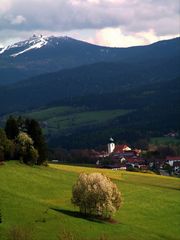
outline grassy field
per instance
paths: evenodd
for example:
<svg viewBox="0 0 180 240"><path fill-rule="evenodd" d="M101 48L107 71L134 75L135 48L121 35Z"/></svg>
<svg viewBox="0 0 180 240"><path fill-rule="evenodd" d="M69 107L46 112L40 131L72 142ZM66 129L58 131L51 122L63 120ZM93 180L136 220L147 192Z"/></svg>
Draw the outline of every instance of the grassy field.
<svg viewBox="0 0 180 240"><path fill-rule="evenodd" d="M26 117L35 119L42 123L42 127L44 131L44 133L48 135L52 135L57 133L69 131L76 129L76 128L88 126L102 124L100 123L105 123L110 120L127 114L133 110L116 109L112 110L92 111L90 111L82 107L81 107L59 106L61 107L53 107L42 109L37 109L31 112L25 113L12 113L12 115L17 116L22 115ZM5 121L8 117L9 116L5 115L2 117L0 117L0 126L4 126Z"/></svg>
<svg viewBox="0 0 180 240"><path fill-rule="evenodd" d="M7 233L12 226L20 226L31 230L35 240L58 240L57 236L65 231L70 232L74 235L74 239L90 239L95 240L104 235L108 240L166 240L176 240L180 239L180 179L149 174L136 173L89 168L76 166L58 165L49 165L49 167L30 167L11 161L0 167L0 206L2 217L2 222L0 225L0 239L5 240ZM77 209L70 202L72 186L76 180L79 172L95 172L99 171L104 173L110 177L118 185L123 197L123 205L119 212L113 218L118 222L115 224L104 222L92 221L78 217L76 214Z"/></svg>
<svg viewBox="0 0 180 240"><path fill-rule="evenodd" d="M70 114L76 113L83 110L84 109L79 108L75 108L71 107L62 106L60 107L54 107L43 109L36 110L31 112L25 115L31 117L32 117L40 121L42 121L46 120L60 116L62 116Z"/></svg>
<svg viewBox="0 0 180 240"><path fill-rule="evenodd" d="M101 111L88 111L87 109L71 107L52 107L54 108L42 109L26 114L27 117L33 118L39 121L45 121L47 125L45 129L45 133L48 134L52 134L61 131L68 131L76 128L83 127L89 125L99 124L104 123L119 116L125 115L126 114L130 112L130 110L117 109L113 110Z"/></svg>

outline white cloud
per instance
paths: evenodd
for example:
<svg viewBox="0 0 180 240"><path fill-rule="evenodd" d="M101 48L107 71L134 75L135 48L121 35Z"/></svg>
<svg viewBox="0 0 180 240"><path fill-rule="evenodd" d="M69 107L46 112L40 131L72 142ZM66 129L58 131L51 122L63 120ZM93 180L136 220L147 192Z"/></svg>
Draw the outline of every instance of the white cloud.
<svg viewBox="0 0 180 240"><path fill-rule="evenodd" d="M11 20L11 24L16 25L21 24L27 21L26 20L22 15L17 15L16 17Z"/></svg>
<svg viewBox="0 0 180 240"><path fill-rule="evenodd" d="M151 44L151 43L165 39L169 39L177 36L177 35L157 36L156 35L153 29L148 30L150 31L144 32L138 32L132 35L128 35L124 34L123 33L120 29L121 28L106 28L95 32L95 37L89 39L90 42L95 44L100 45L115 47L127 47L131 46L142 45Z"/></svg>
<svg viewBox="0 0 180 240"><path fill-rule="evenodd" d="M75 32L80 32L80 39L89 39L93 42L103 44L118 45L122 43L126 46L132 43L136 45L151 42L156 39L158 40L163 37L176 36L179 34L180 24L179 14L180 4L179 0L147 0L145 1L139 0L60 0L0 0L0 37L3 36L3 32L9 30L10 37L16 32L17 36L23 37L25 32L29 33L34 32L51 32L73 34L72 36L77 35ZM87 36L86 32L95 35ZM2 42L1 37L0 42Z"/></svg>

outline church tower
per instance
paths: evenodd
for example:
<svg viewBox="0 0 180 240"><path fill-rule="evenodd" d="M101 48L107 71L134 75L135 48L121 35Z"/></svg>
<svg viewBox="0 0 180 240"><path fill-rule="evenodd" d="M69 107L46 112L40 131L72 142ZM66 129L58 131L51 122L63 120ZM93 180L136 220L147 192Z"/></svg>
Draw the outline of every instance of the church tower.
<svg viewBox="0 0 180 240"><path fill-rule="evenodd" d="M110 140L108 144L108 154L111 154L115 148L115 144L113 139L111 137Z"/></svg>

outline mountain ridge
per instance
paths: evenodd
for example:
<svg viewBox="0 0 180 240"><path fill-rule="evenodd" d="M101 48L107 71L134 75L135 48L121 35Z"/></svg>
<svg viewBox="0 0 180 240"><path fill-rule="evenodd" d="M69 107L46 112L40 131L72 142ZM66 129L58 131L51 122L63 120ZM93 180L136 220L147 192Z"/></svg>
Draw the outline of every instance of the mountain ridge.
<svg viewBox="0 0 180 240"><path fill-rule="evenodd" d="M168 40L159 41L150 45L125 48L112 48L95 45L71 38L67 37L47 37L40 37L33 43L36 45L31 45L32 38L29 42L30 46L27 40L23 41L18 44L15 44L5 50L1 49L0 60L0 84L5 85L32 77L40 74L58 71L63 69L67 69L100 62L117 62L121 61L125 63L135 63L144 64L153 61L159 62L164 59L169 59L175 56L179 56L180 49L179 38ZM21 46L24 43L29 45L25 48ZM19 47L18 52L15 46ZM14 54L14 57L10 56Z"/></svg>
<svg viewBox="0 0 180 240"><path fill-rule="evenodd" d="M91 94L99 94L99 95L110 92L115 92L119 90L123 90L135 88L142 85L147 85L151 83L155 84L162 81L163 82L180 76L179 64L178 60L172 61L171 62L167 61L163 62L159 65L148 66L144 65L135 65L123 62L107 63L97 63L70 69L66 69L53 73L45 74L30 78L30 79L12 84L8 86L1 87L0 96L0 114L32 108L45 105L51 102L66 99L70 99L74 97L90 95Z"/></svg>

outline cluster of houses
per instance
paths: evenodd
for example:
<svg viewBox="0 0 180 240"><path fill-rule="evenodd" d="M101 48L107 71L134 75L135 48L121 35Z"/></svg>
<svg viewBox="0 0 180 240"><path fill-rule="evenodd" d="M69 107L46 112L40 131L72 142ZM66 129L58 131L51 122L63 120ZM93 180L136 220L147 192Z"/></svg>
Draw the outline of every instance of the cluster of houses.
<svg viewBox="0 0 180 240"><path fill-rule="evenodd" d="M100 152L96 152L97 166L102 167L116 169L130 169L134 168L144 170L152 169L154 167L158 170L164 169L166 167L164 166L169 166L174 173L179 174L180 174L180 156L176 157L171 156L167 156L166 159L153 159L151 160L143 158L141 153L142 153L141 149L132 149L127 145L125 144L121 145L117 145L115 144L113 139L111 137L107 147L107 151Z"/></svg>

